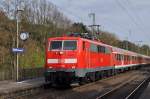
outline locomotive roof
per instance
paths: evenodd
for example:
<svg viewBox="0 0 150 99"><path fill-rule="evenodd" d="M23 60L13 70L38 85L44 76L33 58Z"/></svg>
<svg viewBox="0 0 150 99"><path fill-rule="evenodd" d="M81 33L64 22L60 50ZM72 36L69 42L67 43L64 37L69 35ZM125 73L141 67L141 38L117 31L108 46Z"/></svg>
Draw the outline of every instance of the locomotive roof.
<svg viewBox="0 0 150 99"><path fill-rule="evenodd" d="M109 45L105 44L102 42L94 40L87 39L79 37L71 37L65 36L63 37L58 37L48 38L48 40L79 40L79 39L93 43L102 45L103 46L107 47L112 48L112 52L115 53L127 55L136 56L141 57L150 58L149 56L144 55L140 54L127 50L116 47Z"/></svg>
<svg viewBox="0 0 150 99"><path fill-rule="evenodd" d="M80 39L80 37L54 37L52 38L48 38L48 40L73 40L71 39L76 40Z"/></svg>

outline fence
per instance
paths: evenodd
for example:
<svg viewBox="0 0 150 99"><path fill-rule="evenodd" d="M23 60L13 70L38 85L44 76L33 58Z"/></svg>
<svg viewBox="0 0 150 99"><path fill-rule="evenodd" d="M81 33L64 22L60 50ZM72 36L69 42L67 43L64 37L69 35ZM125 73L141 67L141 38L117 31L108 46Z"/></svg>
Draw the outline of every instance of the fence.
<svg viewBox="0 0 150 99"><path fill-rule="evenodd" d="M7 80L12 80L13 79L13 75L11 70L0 70L0 81Z"/></svg>
<svg viewBox="0 0 150 99"><path fill-rule="evenodd" d="M30 68L26 69L24 68L20 68L19 71L19 81L23 80L36 78L41 77L45 76L44 75L44 68ZM15 80L16 79L16 75L15 77L16 73L16 72L12 70L0 70L0 81L7 80Z"/></svg>
<svg viewBox="0 0 150 99"><path fill-rule="evenodd" d="M33 79L34 78L43 77L44 75L44 68L31 68L29 69L20 69L19 72L19 80Z"/></svg>

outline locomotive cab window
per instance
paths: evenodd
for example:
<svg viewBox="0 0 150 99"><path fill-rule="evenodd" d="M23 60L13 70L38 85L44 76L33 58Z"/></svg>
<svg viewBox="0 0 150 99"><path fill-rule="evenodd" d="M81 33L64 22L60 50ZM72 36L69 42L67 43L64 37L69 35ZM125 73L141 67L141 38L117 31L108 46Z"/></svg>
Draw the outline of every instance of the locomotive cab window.
<svg viewBox="0 0 150 99"><path fill-rule="evenodd" d="M49 50L76 50L77 48L77 41L71 41L67 40L69 41L66 40L64 41L51 41L50 45Z"/></svg>
<svg viewBox="0 0 150 99"><path fill-rule="evenodd" d="M64 41L63 46L63 50L76 50L77 46L77 42L75 41Z"/></svg>
<svg viewBox="0 0 150 99"><path fill-rule="evenodd" d="M62 41L51 41L50 48L49 50L61 50L62 48Z"/></svg>

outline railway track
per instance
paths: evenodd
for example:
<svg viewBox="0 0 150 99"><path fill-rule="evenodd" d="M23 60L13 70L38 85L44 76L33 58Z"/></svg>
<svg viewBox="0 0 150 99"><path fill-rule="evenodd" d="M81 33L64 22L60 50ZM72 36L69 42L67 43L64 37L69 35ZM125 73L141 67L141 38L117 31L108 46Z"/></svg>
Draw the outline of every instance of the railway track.
<svg viewBox="0 0 150 99"><path fill-rule="evenodd" d="M122 85L123 86L122 82L126 82L126 84L137 80L136 79L140 80L139 81L139 82L143 80L144 78L145 80L145 75L142 75L143 73L135 71L133 71L131 72L123 73L116 76L115 76L108 78L92 83L87 84L82 86L74 87L73 87L70 89L59 89L51 88L47 90L40 94L36 95L35 95L32 97L28 99L36 99L34 98L39 99L96 99L101 93L101 95L111 90L115 87L115 88ZM109 98L107 99L111 99L113 98ZM115 99L119 99L121 98L117 98Z"/></svg>
<svg viewBox="0 0 150 99"><path fill-rule="evenodd" d="M10 99L97 99L95 98L100 99L98 98L102 99L99 97L105 94L106 93L107 93L115 88L117 89L117 90L113 92L119 91L119 88L124 89L123 87L127 88L127 89L135 84L135 87L132 89L134 90L136 86L144 80L147 76L147 72L145 71L133 70L135 71L131 71L124 73L123 73L107 78L91 83L86 84L81 86L77 85L74 85L70 88L58 88L50 87L50 86L45 89L44 87L41 87L34 89L31 90L31 89L24 91L21 92L21 91L14 95L12 94L11 96L11 94L6 97L4 97L5 99L9 98ZM122 99L120 98L114 98L117 99ZM129 95L131 92L127 94ZM125 87L128 86L129 84L129 87ZM132 82L132 84L129 83ZM124 91L124 92L128 92L126 91ZM122 92L123 94L123 90ZM128 99L130 99L129 97ZM118 86L118 89L117 88Z"/></svg>
<svg viewBox="0 0 150 99"><path fill-rule="evenodd" d="M137 99L140 95L142 91L148 84L150 79L150 77L147 77L142 80L138 79L135 80L135 79L132 81L127 81L120 85L105 93L96 98L97 99Z"/></svg>
<svg viewBox="0 0 150 99"><path fill-rule="evenodd" d="M137 99L135 98L139 97L140 94L142 90L146 88L146 87L150 81L150 77L147 78L143 81L139 84L141 85L139 85L125 98L128 99Z"/></svg>

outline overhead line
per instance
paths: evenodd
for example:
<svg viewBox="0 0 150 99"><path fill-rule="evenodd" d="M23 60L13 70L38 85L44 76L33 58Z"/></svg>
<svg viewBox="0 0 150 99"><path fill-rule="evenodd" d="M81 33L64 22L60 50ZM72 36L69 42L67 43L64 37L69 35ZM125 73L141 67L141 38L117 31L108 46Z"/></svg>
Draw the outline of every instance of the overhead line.
<svg viewBox="0 0 150 99"><path fill-rule="evenodd" d="M120 0L116 0L117 4L119 5L121 9L125 11L134 24L138 27L141 32L144 32L139 28L141 28L138 23L137 23L135 19L128 11L119 1Z"/></svg>
<svg viewBox="0 0 150 99"><path fill-rule="evenodd" d="M143 31L144 30L145 31L143 26L145 26L145 23L144 25L143 22L140 17L136 12L134 9L134 7L132 3L128 0L125 0L130 8L130 12L131 10L132 12L135 16L135 17L138 21L136 22L140 22L138 23L142 24L141 26ZM147 32L146 31L146 33L147 33Z"/></svg>
<svg viewBox="0 0 150 99"><path fill-rule="evenodd" d="M145 33L145 31L142 27L140 23L140 27L139 24L137 22L139 22L138 20L136 23L136 21L133 16L129 13L127 8L122 5L120 1L119 3L119 0L116 0L117 4L121 7L121 9L125 11L130 18L131 18L133 22L143 34L144 32L147 36L148 38L149 36L147 32ZM129 4L131 3L127 1ZM147 40L146 39L146 41L147 41Z"/></svg>

